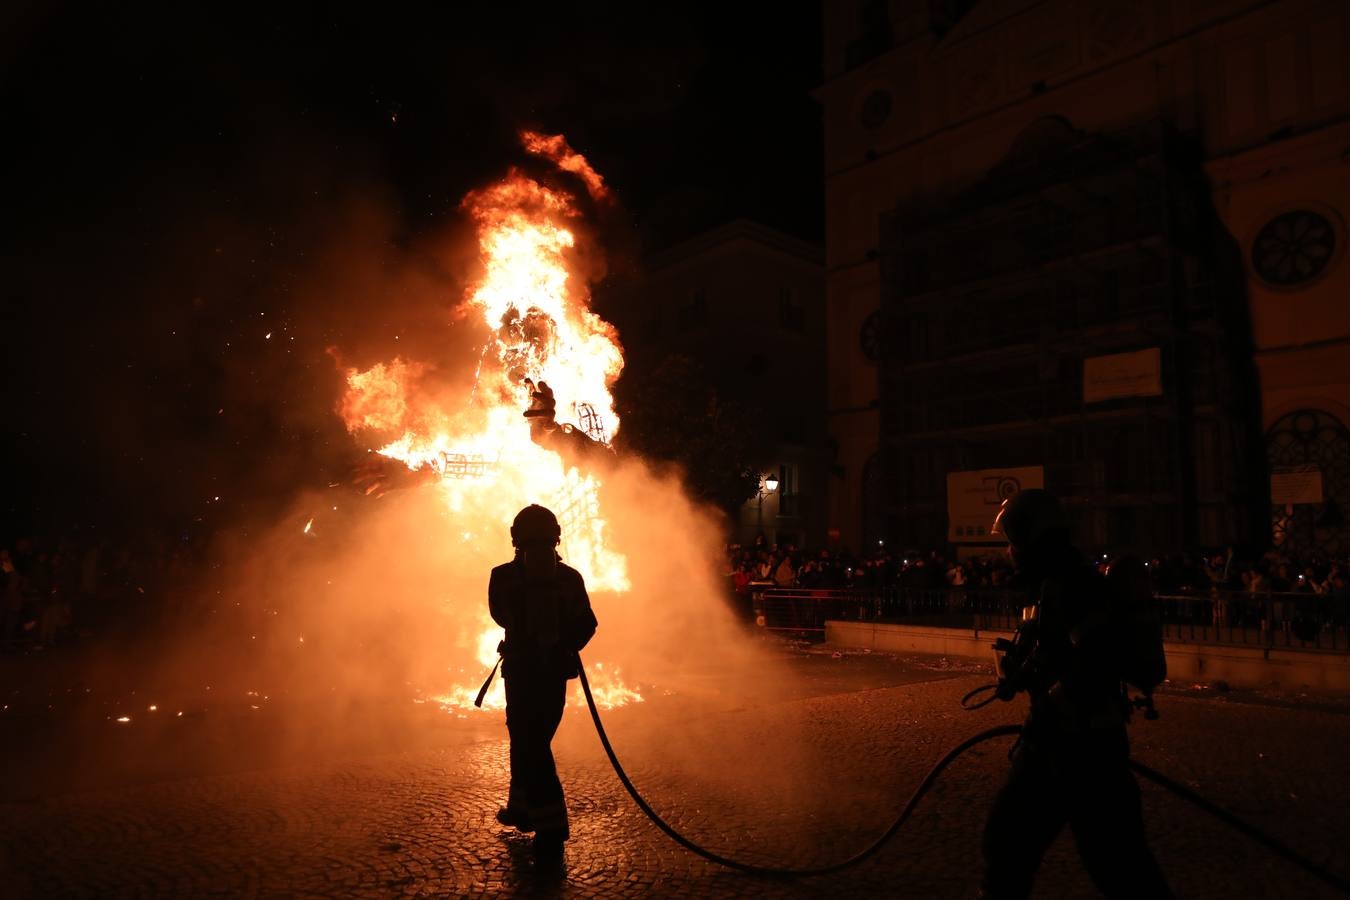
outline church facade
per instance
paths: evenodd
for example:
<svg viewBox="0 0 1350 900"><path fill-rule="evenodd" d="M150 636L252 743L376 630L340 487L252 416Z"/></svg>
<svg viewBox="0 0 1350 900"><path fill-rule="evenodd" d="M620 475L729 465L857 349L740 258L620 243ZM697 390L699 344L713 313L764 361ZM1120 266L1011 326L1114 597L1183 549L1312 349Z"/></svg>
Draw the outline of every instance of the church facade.
<svg viewBox="0 0 1350 900"><path fill-rule="evenodd" d="M941 3L865 1L825 5L825 82L818 92L825 114L828 417L834 457L829 483L829 532L842 545L979 548L989 542L982 520L1010 490L1041 484L1063 497L1081 543L1103 551L1156 552L1275 544L1350 553L1350 388L1350 272L1343 263L1350 174L1350 6L1330 0L1127 2L992 0Z"/></svg>

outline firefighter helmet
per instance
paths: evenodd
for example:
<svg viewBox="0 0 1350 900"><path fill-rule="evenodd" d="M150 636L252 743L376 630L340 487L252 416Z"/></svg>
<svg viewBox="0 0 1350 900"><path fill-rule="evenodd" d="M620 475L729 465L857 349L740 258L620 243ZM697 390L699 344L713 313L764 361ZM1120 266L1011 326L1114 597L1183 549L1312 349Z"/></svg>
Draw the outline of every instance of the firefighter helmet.
<svg viewBox="0 0 1350 900"><path fill-rule="evenodd" d="M1004 500L991 529L991 534L1004 536L1014 548L1023 549L1035 545L1049 533L1059 531L1068 532L1069 526L1061 505L1054 496L1041 489L1032 488L1023 490Z"/></svg>
<svg viewBox="0 0 1350 900"><path fill-rule="evenodd" d="M531 504L520 511L515 518L511 527L512 544L516 546L545 543L554 546L560 539L561 530L556 516L548 509L536 504Z"/></svg>

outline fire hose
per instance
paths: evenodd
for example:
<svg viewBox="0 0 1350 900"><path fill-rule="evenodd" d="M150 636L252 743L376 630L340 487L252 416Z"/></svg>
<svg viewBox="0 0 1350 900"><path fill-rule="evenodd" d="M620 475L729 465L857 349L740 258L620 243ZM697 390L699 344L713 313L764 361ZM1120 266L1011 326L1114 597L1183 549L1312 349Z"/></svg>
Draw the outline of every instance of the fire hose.
<svg viewBox="0 0 1350 900"><path fill-rule="evenodd" d="M844 860L824 866L796 868L757 865L725 857L694 842L678 832L663 819L640 794L623 768L604 729L583 665L578 661L580 681L590 714L603 748L617 776L634 802L653 823L677 844L704 859L727 868L757 876L783 878L808 877L832 874L861 863L875 854L896 835L945 769L962 754L981 743L1001 737L1022 736L1024 728L1020 725L1003 725L984 730L963 741L943 756L929 771L887 830L865 848ZM1131 759L1129 763L1133 771L1214 816L1304 871L1345 894L1350 895L1350 882L1193 791L1150 767ZM966 699L997 686L989 685L971 692L962 701L963 708L974 709L987 704L993 697L973 707L966 707Z"/></svg>

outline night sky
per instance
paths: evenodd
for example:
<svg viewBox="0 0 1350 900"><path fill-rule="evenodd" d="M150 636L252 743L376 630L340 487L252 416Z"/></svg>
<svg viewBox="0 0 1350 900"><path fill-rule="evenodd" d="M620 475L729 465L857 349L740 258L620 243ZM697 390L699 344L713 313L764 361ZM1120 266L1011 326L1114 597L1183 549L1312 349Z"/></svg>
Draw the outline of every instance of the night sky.
<svg viewBox="0 0 1350 900"><path fill-rule="evenodd" d="M820 82L819 4L804 3L737 12L632 5L626 13L544 14L522 4L447 5L434 12L393 11L371 6L359 13L163 9L155 12L42 4L0 20L9 175L4 253L4 537L138 525L209 528L279 509L295 489L337 478L357 451L332 412L340 377L325 348L339 345L352 363L367 364L443 332L447 309L462 295L466 230L456 208L463 194L522 161L514 136L521 126L562 133L605 175L621 206L598 225L617 268L650 251L742 215L819 242L823 228L820 113L808 92Z"/></svg>

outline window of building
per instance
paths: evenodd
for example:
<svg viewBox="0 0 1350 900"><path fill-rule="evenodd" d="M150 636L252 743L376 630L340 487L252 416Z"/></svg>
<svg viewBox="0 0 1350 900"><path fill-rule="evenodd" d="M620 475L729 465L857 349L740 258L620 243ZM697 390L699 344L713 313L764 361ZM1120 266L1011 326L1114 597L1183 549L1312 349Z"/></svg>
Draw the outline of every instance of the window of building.
<svg viewBox="0 0 1350 900"><path fill-rule="evenodd" d="M863 125L869 129L877 129L886 122L890 115L893 104L891 94L883 88L870 92L864 100L861 108L860 119Z"/></svg>
<svg viewBox="0 0 1350 900"><path fill-rule="evenodd" d="M1273 217L1257 234L1251 250L1252 266L1258 277L1269 286L1277 288L1296 288L1312 282L1321 276L1336 256L1337 230L1329 216L1312 209L1296 209Z"/></svg>
<svg viewBox="0 0 1350 900"><path fill-rule="evenodd" d="M801 305L796 300L795 291L788 287L781 287L779 291L779 312L780 324L784 329L798 333L803 333L805 329L804 311Z"/></svg>
<svg viewBox="0 0 1350 900"><path fill-rule="evenodd" d="M779 515L786 517L798 516L800 512L800 503L797 468L795 464L785 463L779 466Z"/></svg>
<svg viewBox="0 0 1350 900"><path fill-rule="evenodd" d="M681 330L687 331L702 327L707 324L708 314L707 298L705 289L699 288L691 292L689 303L680 308L678 315L678 323Z"/></svg>
<svg viewBox="0 0 1350 900"><path fill-rule="evenodd" d="M860 328L859 337L859 345L868 363L877 363L881 355L882 327L880 310L875 310L865 319Z"/></svg>

